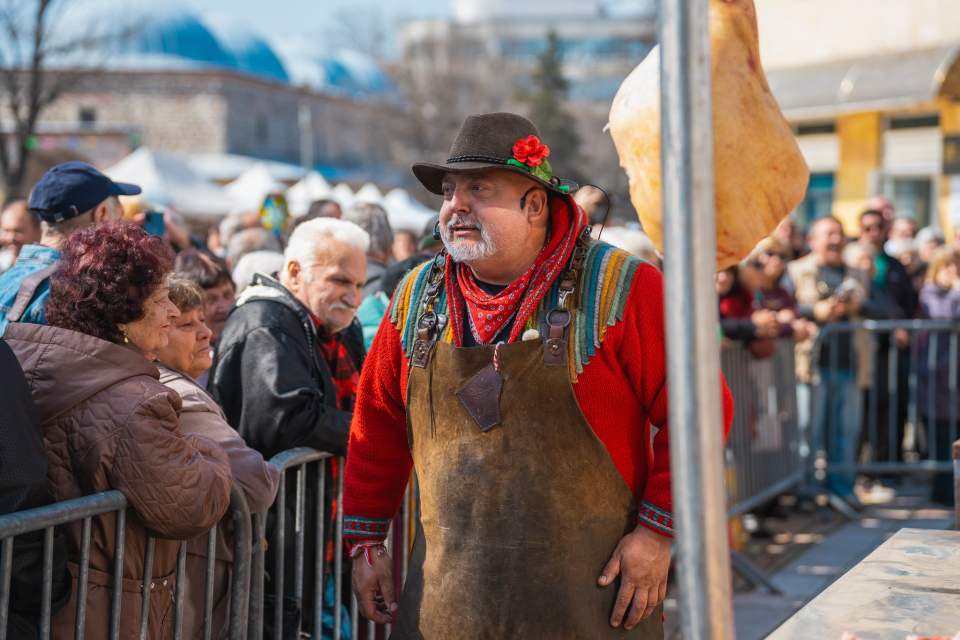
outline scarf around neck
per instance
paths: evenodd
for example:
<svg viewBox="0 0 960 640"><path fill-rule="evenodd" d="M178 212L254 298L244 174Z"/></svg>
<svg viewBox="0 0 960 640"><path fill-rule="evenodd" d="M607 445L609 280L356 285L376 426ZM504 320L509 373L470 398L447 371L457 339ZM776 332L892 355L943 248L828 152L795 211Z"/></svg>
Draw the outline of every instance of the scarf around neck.
<svg viewBox="0 0 960 640"><path fill-rule="evenodd" d="M577 238L586 224L586 217L582 209L568 196L549 198L551 226L544 246L533 265L515 281L498 294L488 294L478 285L471 269L465 264L453 261L448 255L445 273L445 287L450 297L450 319L455 347L462 347L465 321L469 326L477 345L489 345L506 326L514 322L507 341L515 343L529 317L572 254Z"/></svg>

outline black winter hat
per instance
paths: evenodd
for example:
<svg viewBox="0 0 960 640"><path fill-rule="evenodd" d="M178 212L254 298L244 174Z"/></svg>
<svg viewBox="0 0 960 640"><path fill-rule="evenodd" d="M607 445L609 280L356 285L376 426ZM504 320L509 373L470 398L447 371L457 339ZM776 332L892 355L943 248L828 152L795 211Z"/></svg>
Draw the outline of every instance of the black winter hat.
<svg viewBox="0 0 960 640"><path fill-rule="evenodd" d="M412 165L412 172L428 191L442 196L441 184L443 175L448 172L458 173L494 169L510 171L526 177L556 193L569 194L575 192L579 187L576 183L554 177L548 160L549 150L542 142L539 131L530 120L515 114L500 112L488 114L477 114L468 116L453 143L446 164L416 163Z"/></svg>

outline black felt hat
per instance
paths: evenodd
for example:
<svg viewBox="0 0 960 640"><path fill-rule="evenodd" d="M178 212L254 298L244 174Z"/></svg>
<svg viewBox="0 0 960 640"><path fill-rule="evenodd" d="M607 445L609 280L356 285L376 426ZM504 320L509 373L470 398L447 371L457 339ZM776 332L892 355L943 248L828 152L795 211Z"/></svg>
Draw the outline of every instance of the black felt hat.
<svg viewBox="0 0 960 640"><path fill-rule="evenodd" d="M412 165L413 173L426 189L433 193L442 195L441 183L444 174L449 172L458 173L494 169L510 171L528 178L554 192L568 194L575 192L579 188L576 183L554 177L549 162L545 159L549 152L533 152L531 157L527 157L523 150L534 150L543 143L537 128L530 120L515 114L501 112L488 114L477 114L468 116L453 143L446 164L416 163ZM519 142L520 154L514 153Z"/></svg>

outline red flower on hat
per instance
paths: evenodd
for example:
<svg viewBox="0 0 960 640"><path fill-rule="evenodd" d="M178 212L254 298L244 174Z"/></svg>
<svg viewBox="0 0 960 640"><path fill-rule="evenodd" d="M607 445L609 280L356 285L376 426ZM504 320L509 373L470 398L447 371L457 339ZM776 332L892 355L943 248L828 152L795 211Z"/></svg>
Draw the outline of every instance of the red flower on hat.
<svg viewBox="0 0 960 640"><path fill-rule="evenodd" d="M512 149L514 159L521 163L531 167L539 166L550 154L549 148L545 145L535 136L532 135L527 138L518 140L514 145Z"/></svg>

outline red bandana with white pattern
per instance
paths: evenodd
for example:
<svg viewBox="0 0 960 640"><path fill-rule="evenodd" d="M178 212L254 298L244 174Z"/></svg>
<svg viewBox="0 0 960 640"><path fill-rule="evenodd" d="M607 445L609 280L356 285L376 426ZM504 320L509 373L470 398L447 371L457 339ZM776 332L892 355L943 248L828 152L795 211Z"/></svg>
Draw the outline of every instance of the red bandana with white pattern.
<svg viewBox="0 0 960 640"><path fill-rule="evenodd" d="M448 257L445 275L445 287L451 299L450 308L451 326L455 347L462 347L465 316L477 345L488 345L516 317L507 342L516 342L527 321L573 252L576 239L586 224L586 217L582 209L567 196L549 198L551 226L545 245L534 264L518 279L496 295L488 294L476 284L472 271L467 265L453 261Z"/></svg>

